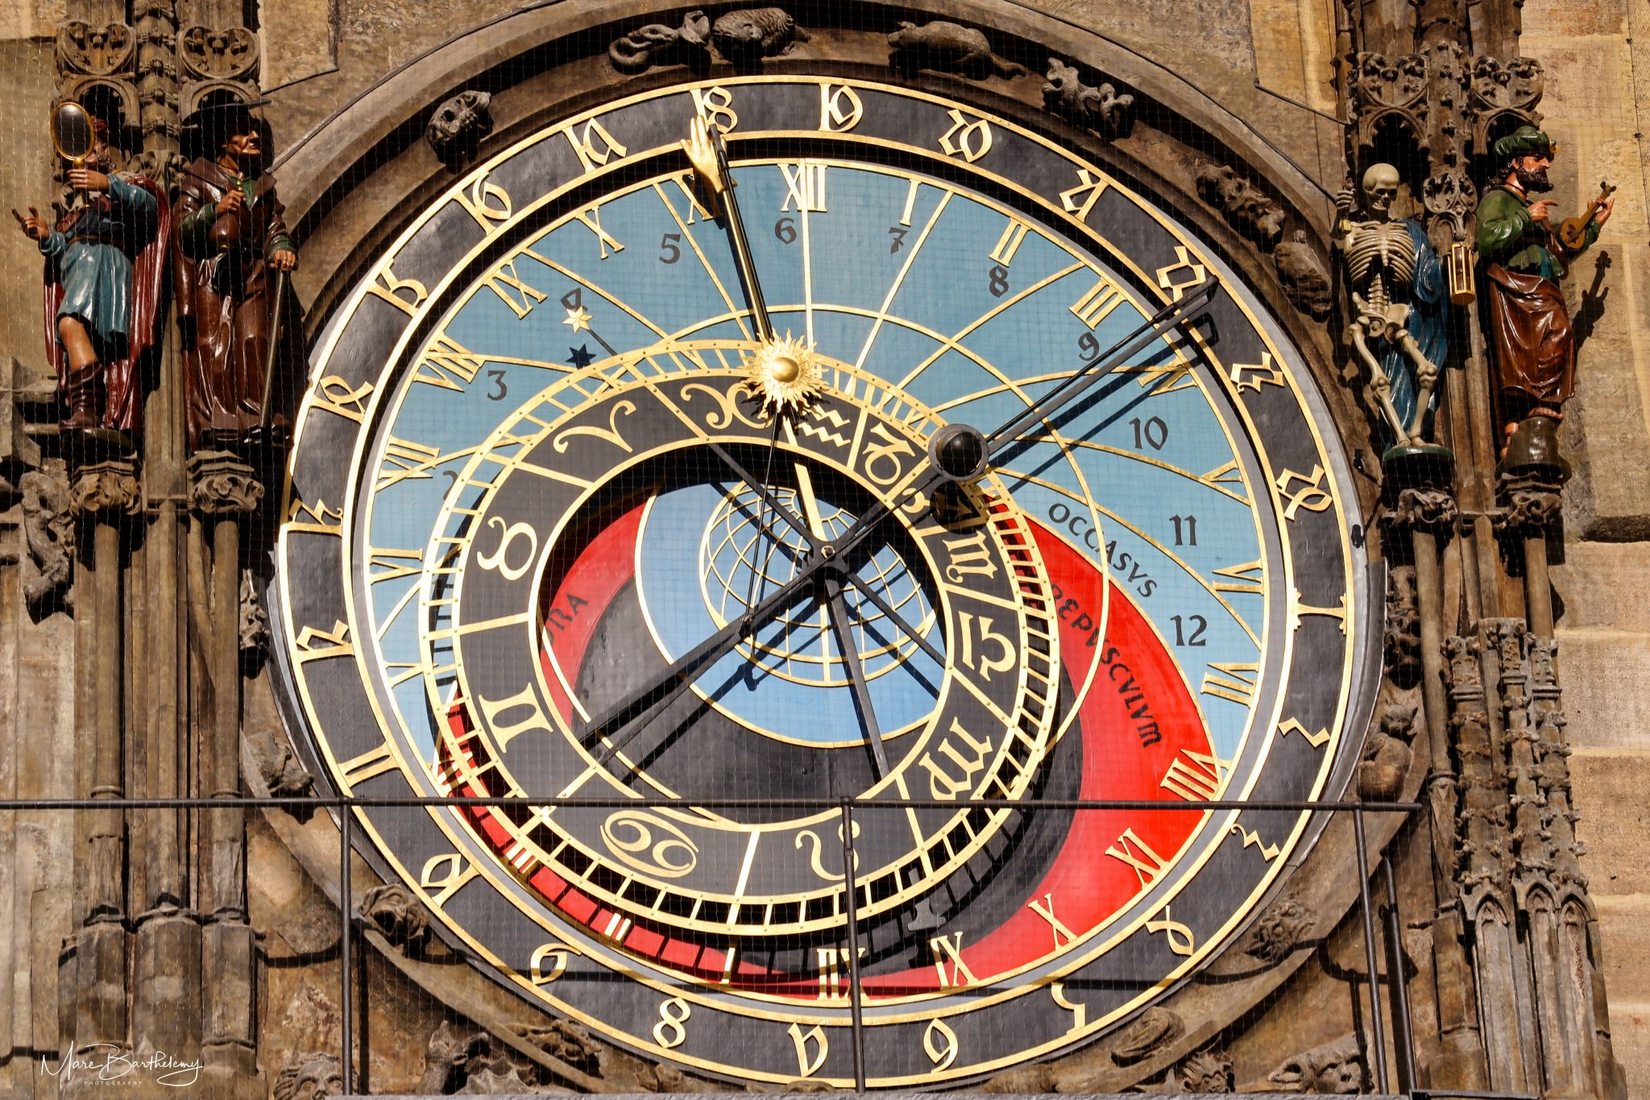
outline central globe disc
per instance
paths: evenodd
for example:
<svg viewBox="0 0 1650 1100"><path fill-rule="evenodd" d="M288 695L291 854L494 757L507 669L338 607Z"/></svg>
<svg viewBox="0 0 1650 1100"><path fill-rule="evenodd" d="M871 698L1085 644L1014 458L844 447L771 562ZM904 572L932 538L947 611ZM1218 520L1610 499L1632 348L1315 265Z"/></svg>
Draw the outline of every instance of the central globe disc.
<svg viewBox="0 0 1650 1100"><path fill-rule="evenodd" d="M637 541L637 589L643 613L665 659L674 661L708 635L745 616L809 565L810 541L742 482L712 481L669 488L648 503ZM845 657L817 585L805 585L794 602L757 629L693 685L699 695L747 728L783 740L821 746L863 745ZM854 647L888 737L918 726L934 709L945 672L910 636L890 621L868 591L942 651L944 644L922 566L892 544L884 544L851 568L856 582L842 585L842 599ZM855 523L860 509L822 488L817 504L823 538L833 539ZM774 501L793 517L804 514L796 485L777 481L769 487Z"/></svg>

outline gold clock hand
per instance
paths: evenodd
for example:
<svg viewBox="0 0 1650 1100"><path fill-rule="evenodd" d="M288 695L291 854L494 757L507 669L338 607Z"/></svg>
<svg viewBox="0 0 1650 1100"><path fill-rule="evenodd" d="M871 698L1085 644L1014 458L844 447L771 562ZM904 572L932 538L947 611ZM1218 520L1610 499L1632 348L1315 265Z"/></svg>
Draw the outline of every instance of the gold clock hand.
<svg viewBox="0 0 1650 1100"><path fill-rule="evenodd" d="M710 128L702 117L695 117L688 138L681 143L709 197L723 205L723 220L728 232L735 260L751 309L759 340L773 342L775 334L758 280L743 222L720 128Z"/></svg>

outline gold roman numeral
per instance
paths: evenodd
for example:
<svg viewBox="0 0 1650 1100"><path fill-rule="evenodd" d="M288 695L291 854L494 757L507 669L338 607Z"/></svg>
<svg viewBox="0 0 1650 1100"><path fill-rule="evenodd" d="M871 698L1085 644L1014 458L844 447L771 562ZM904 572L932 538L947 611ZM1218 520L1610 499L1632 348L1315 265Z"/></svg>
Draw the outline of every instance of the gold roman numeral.
<svg viewBox="0 0 1650 1100"><path fill-rule="evenodd" d="M1206 666L1211 670L1205 675L1200 693L1225 699L1246 706L1252 703L1258 682L1258 663L1227 663L1215 662Z"/></svg>
<svg viewBox="0 0 1650 1100"><path fill-rule="evenodd" d="M1122 289L1108 277L1102 276L1093 288L1087 292L1069 308L1090 330L1096 327L1126 300Z"/></svg>
<svg viewBox="0 0 1650 1100"><path fill-rule="evenodd" d="M826 195L827 165L821 162L801 161L794 165L780 164L779 168L786 182L787 190L781 205L781 211L788 211L794 208L800 212L827 212Z"/></svg>
<svg viewBox="0 0 1650 1100"><path fill-rule="evenodd" d="M1011 217L989 255L991 260L1006 267L1011 265L1015 255L1029 232L1029 225Z"/></svg>
<svg viewBox="0 0 1650 1100"><path fill-rule="evenodd" d="M513 258L500 263L496 272L485 280L485 285L495 293L512 311L518 319L524 319L536 304L544 301L547 295L529 285L518 276L516 270L517 260Z"/></svg>
<svg viewBox="0 0 1650 1100"><path fill-rule="evenodd" d="M929 946L941 988L959 988L975 984L978 979L961 957L962 931L947 935L941 935L930 938Z"/></svg>
<svg viewBox="0 0 1650 1100"><path fill-rule="evenodd" d="M1214 582L1213 587L1216 591L1243 594L1263 594L1263 568L1262 563L1259 559L1213 570L1216 575L1228 579Z"/></svg>
<svg viewBox="0 0 1650 1100"><path fill-rule="evenodd" d="M1045 893L1041 899L1033 899L1026 904L1026 908L1030 909L1049 924L1053 935L1053 947L1058 949L1076 939L1076 934L1056 916L1053 902L1052 893Z"/></svg>
<svg viewBox="0 0 1650 1100"><path fill-rule="evenodd" d="M435 338L425 350L418 363L413 381L462 393L466 385L472 382L485 362L485 358L472 352L444 334Z"/></svg>
<svg viewBox="0 0 1650 1100"><path fill-rule="evenodd" d="M624 245L619 242L601 226L597 208L593 207L585 211L575 213L575 218L596 236L600 252L600 259L604 260L608 258L610 252L615 253L623 251ZM539 301L543 301L544 295L536 295ZM525 316L524 312L517 316Z"/></svg>
<svg viewBox="0 0 1650 1100"><path fill-rule="evenodd" d="M422 551L415 549L385 549L368 547L368 581L374 584L387 580L392 580L419 574L422 570Z"/></svg>
<svg viewBox="0 0 1650 1100"><path fill-rule="evenodd" d="M1215 797L1222 780L1222 762L1218 756L1194 752L1188 748L1172 761L1160 786L1186 801L1208 801Z"/></svg>
<svg viewBox="0 0 1650 1100"><path fill-rule="evenodd" d="M1122 833L1116 842L1107 848L1105 854L1130 866L1136 873L1142 888L1148 886L1160 876L1166 867L1166 861L1130 828Z"/></svg>
<svg viewBox="0 0 1650 1100"><path fill-rule="evenodd" d="M386 440L383 464L380 469L375 484L375 491L382 491L408 479L429 479L434 467L445 459L441 451L433 446L391 436Z"/></svg>

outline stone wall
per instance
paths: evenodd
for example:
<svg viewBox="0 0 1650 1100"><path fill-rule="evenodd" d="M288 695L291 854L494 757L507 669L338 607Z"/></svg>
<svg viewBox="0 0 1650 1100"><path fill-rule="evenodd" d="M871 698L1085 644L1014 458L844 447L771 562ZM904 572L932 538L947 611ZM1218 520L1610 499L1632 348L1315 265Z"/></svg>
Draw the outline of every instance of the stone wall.
<svg viewBox="0 0 1650 1100"><path fill-rule="evenodd" d="M1650 782L1650 249L1650 213L1650 150L1643 137L1650 124L1650 8L1630 0L1546 0L1525 6L1521 52L1543 60L1549 77L1542 107L1548 129L1564 145L1553 170L1555 193L1566 206L1584 201L1604 178L1619 186L1616 208L1596 249L1579 262L1568 290L1576 307L1598 278L1604 307L1580 348L1578 390L1564 434L1578 471L1566 495L1566 564L1555 571L1555 588L1564 608L1557 630L1577 800L1583 818L1577 832L1591 850L1583 860L1603 929L1615 1051L1637 1091L1650 1079L1650 885L1643 853L1650 849L1650 814L1643 793Z"/></svg>

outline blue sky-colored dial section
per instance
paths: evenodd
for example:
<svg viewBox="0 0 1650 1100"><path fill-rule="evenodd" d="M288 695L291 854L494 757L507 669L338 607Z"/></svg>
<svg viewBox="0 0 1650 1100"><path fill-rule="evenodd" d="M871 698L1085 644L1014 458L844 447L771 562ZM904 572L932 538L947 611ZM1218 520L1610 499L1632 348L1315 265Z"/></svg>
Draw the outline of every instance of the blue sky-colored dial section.
<svg viewBox="0 0 1650 1100"><path fill-rule="evenodd" d="M808 337L818 353L885 377L946 418L991 432L1123 338L1155 307L1117 271L1021 215L948 182L871 166L788 160L740 165L733 170L752 255L777 333ZM697 206L676 176L666 176L566 215L477 278L411 363L387 414L366 537L372 549L423 555L455 476L497 425L557 377L584 365L672 340L749 338L754 329L726 229ZM1241 679L1261 661L1270 587L1283 583L1259 536L1249 475L1259 467L1234 441L1218 384L1180 365L1182 355L1161 342L1140 353L1003 461L1002 477L1026 514L1092 557L1140 607L1180 662L1222 755L1235 754L1250 717ZM666 649L686 650L715 628L700 586L701 533L718 504L693 495L724 491L709 484L660 499L648 524L692 530L692 538L645 539L640 567L648 610ZM717 666L701 686L739 702L724 704L759 728L777 729L793 705L841 710L820 728L855 727L846 691L769 677L785 687L749 691ZM411 667L421 660L416 615L406 613L408 580L392 577L367 586L387 668ZM931 706L938 673L915 660L873 681L889 728L915 721ZM430 725L417 679L393 691L412 730ZM695 583L652 584L679 569Z"/></svg>

